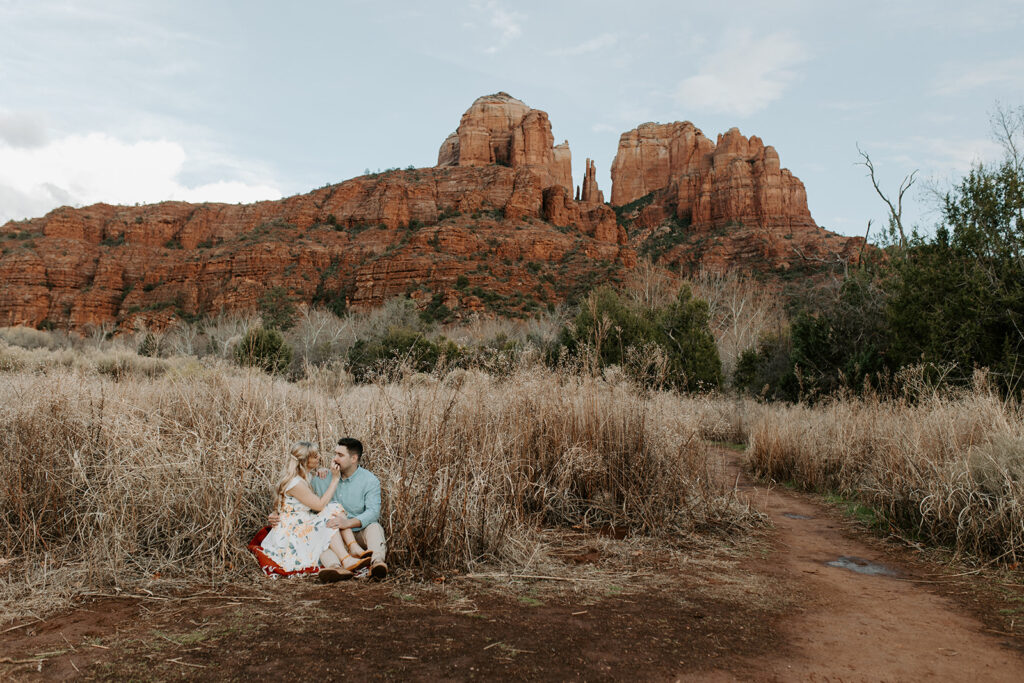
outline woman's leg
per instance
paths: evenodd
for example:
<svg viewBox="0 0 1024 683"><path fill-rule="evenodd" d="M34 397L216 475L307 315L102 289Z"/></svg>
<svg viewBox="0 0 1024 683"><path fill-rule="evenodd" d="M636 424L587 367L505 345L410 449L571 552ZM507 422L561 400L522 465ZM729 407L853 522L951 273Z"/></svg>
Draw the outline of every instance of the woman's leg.
<svg viewBox="0 0 1024 683"><path fill-rule="evenodd" d="M340 529L341 539L344 543L350 554L357 558L362 558L373 554L359 545L351 528ZM339 514L348 519L347 515L342 508Z"/></svg>
<svg viewBox="0 0 1024 683"><path fill-rule="evenodd" d="M348 552L344 544L340 533L336 532L330 538L329 546L333 552L337 555L341 562L342 568L352 571L369 565L371 561L370 557L358 559Z"/></svg>

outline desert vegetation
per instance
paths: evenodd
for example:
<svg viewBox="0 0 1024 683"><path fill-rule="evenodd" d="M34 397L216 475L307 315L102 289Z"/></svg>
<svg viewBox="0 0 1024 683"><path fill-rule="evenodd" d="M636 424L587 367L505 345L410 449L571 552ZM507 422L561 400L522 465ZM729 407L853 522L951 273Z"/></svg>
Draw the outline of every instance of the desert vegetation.
<svg viewBox="0 0 1024 683"><path fill-rule="evenodd" d="M809 490L830 494L862 506L861 515L881 530L902 536L909 542L952 549L962 557L1015 564L1024 558L1024 416L1018 403L1003 401L980 372L972 388L925 391L909 399L882 400L876 395L827 400L815 405L776 405L759 413L751 428L749 459L755 474ZM905 386L921 386L921 371L916 378L905 378Z"/></svg>
<svg viewBox="0 0 1024 683"><path fill-rule="evenodd" d="M1004 157L996 163L977 163L966 176L947 189L932 192L940 219L932 231L903 226L902 200L915 178L909 175L892 198L875 185L889 209L889 219L878 238L878 247L866 250L854 269L839 263L836 277L824 287L804 293L789 309L790 325L763 337L741 354L733 384L753 394L793 401L828 396L838 391L862 392L890 388L905 367L924 365L931 381L953 386L970 387L975 368L988 368L991 383L1002 393L1020 398L1024 387L1024 187L1024 109L997 108L992 120L996 140L1003 145ZM874 166L868 154L861 153L874 183Z"/></svg>
<svg viewBox="0 0 1024 683"><path fill-rule="evenodd" d="M723 483L703 436L729 437L738 429L731 405L647 388L614 371L598 377L575 369L522 360L502 374L460 366L421 373L400 362L368 384L328 381L315 373L298 381L216 357L144 357L113 342L82 349L61 348L48 333L6 329L0 347L0 449L0 555L8 560L0 579L5 614L15 614L78 593L128 587L148 580L224 582L257 575L244 545L271 511L270 488L288 443L310 437L326 447L341 434L358 434L369 447L366 464L381 478L386 495L382 518L389 530L390 557L399 570L467 570L485 563L518 568L542 554L537 529L568 526L613 526L675 542L694 535L739 536L761 519Z"/></svg>
<svg viewBox="0 0 1024 683"><path fill-rule="evenodd" d="M998 164L979 164L946 192L936 193L941 219L933 234L906 228L902 222L902 199L915 177L908 176L891 199L879 188L870 156L861 152L872 183L891 211L878 248L870 251L859 265L803 299L791 310L791 324L742 353L733 376L734 386L765 398L795 401L796 405L774 402L759 414L751 429L750 463L756 473L803 488L836 495L864 506L863 513L877 525L917 543L948 548L963 556L988 561L1019 562L1022 555L1024 423L1020 400L1024 386L1024 251L1024 162L1020 153L1024 124L1024 109L997 109L991 121L1006 154Z"/></svg>

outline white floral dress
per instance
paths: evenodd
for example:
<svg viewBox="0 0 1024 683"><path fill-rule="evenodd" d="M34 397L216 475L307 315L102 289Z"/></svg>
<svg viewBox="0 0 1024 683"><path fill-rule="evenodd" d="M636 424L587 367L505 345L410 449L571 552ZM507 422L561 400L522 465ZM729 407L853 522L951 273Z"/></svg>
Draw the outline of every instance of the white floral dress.
<svg viewBox="0 0 1024 683"><path fill-rule="evenodd" d="M337 531L326 526L327 521L342 509L338 503L329 503L321 512L317 513L291 495L285 495L279 523L271 529L260 545L266 554L284 570L290 572L318 566L320 555L328 548L330 539ZM287 484L286 491L304 480L297 475Z"/></svg>

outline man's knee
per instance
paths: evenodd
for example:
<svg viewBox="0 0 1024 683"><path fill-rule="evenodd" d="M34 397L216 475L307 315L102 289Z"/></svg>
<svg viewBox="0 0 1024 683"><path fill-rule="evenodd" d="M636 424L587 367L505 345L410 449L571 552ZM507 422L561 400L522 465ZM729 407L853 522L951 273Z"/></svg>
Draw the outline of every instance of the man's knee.
<svg viewBox="0 0 1024 683"><path fill-rule="evenodd" d="M379 523L374 522L361 529L357 536L357 540L360 540L364 546L373 551L373 562L383 562L386 551L386 542L383 529Z"/></svg>

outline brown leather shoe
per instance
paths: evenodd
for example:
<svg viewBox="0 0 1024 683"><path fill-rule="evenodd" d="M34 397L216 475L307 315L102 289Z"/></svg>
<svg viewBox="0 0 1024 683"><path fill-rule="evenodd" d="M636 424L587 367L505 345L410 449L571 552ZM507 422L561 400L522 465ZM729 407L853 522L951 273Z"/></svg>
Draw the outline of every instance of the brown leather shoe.
<svg viewBox="0 0 1024 683"><path fill-rule="evenodd" d="M383 562L377 562L372 565L370 569L370 576L375 579L381 580L387 577L388 571L387 565Z"/></svg>
<svg viewBox="0 0 1024 683"><path fill-rule="evenodd" d="M328 567L320 570L318 574L318 579L320 583L332 583L353 578L354 574L352 572L339 567Z"/></svg>

